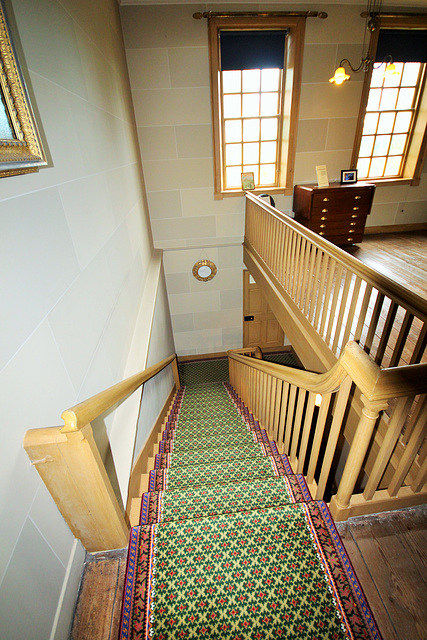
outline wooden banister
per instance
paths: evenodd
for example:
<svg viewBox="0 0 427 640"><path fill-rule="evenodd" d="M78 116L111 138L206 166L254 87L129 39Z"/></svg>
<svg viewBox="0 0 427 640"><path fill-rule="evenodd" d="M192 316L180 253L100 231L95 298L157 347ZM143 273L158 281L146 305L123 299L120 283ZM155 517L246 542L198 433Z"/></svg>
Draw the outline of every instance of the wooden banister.
<svg viewBox="0 0 427 640"><path fill-rule="evenodd" d="M173 369L176 386L178 390L180 388L179 378L177 371L176 356L174 354L160 362L133 376L99 393L71 408L64 411L61 416L65 423L61 430L64 433L75 431L81 428L86 424L91 422L100 415L132 393L138 388L157 374L170 364L176 363Z"/></svg>
<svg viewBox="0 0 427 640"><path fill-rule="evenodd" d="M158 363L79 404L63 412L64 426L29 430L25 435L23 445L31 461L36 468L74 535L79 538L86 549L91 552L125 547L128 541L128 522L123 509L116 496L95 442L90 422L132 393L138 388L171 364L176 388L180 388L179 376L176 355L174 354Z"/></svg>
<svg viewBox="0 0 427 640"><path fill-rule="evenodd" d="M353 384L361 393L363 407L345 463L337 494L331 498L331 511L336 519L344 519L354 514L375 511L379 499L383 509L388 499L377 489L392 456L402 428L402 417L412 405L413 395L427 393L427 365L423 364L382 370L356 342L350 342L345 347L335 365L326 373L313 373L244 356L238 350L228 351L231 383L255 416L288 456L295 472L302 474L307 467L307 481L315 499L323 499L340 437L343 432ZM413 424L408 429L408 443L389 485L388 498L398 497L400 506L418 503L426 498L423 488L427 472L425 458L420 457L409 491L404 481L426 436L427 403L424 398L415 414ZM388 408L388 401L401 397L380 451L364 494L352 496L372 441L372 436L380 413Z"/></svg>

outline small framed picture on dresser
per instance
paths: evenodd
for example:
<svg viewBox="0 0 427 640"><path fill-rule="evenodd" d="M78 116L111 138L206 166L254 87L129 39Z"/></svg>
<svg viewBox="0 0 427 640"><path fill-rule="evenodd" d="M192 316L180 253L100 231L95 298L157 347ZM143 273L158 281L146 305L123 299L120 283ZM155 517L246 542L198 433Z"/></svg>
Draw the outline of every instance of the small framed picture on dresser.
<svg viewBox="0 0 427 640"><path fill-rule="evenodd" d="M341 184L349 184L356 183L357 181L357 170L341 170Z"/></svg>

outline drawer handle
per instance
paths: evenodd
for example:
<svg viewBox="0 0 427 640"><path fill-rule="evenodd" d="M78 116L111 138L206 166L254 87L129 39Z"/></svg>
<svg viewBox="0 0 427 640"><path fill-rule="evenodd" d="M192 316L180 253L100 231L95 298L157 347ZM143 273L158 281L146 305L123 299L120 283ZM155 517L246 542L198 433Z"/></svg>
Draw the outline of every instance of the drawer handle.
<svg viewBox="0 0 427 640"><path fill-rule="evenodd" d="M353 211L355 211L359 210L359 207L353 207Z"/></svg>
<svg viewBox="0 0 427 640"><path fill-rule="evenodd" d="M352 214L351 218L352 216L352 218L356 218L359 216L356 214Z"/></svg>
<svg viewBox="0 0 427 640"><path fill-rule="evenodd" d="M327 217L326 216L322 216L321 218L322 222L323 220L327 220Z"/></svg>
<svg viewBox="0 0 427 640"><path fill-rule="evenodd" d="M320 233L319 231L319 235L322 235L323 237L324 233L322 230Z"/></svg>
<svg viewBox="0 0 427 640"><path fill-rule="evenodd" d="M321 228L326 228L326 225L325 224L321 224L320 227Z"/></svg>
<svg viewBox="0 0 427 640"><path fill-rule="evenodd" d="M351 222L350 225L352 226L354 226L358 223L354 222Z"/></svg>
<svg viewBox="0 0 427 640"><path fill-rule="evenodd" d="M354 239L350 237L346 239L348 240L346 241L351 241Z"/></svg>
<svg viewBox="0 0 427 640"><path fill-rule="evenodd" d="M330 199L326 197L324 198L323 199L324 202L329 202Z"/></svg>
<svg viewBox="0 0 427 640"><path fill-rule="evenodd" d="M359 195L357 196L355 196L354 199L357 200L361 199L361 196Z"/></svg>
<svg viewBox="0 0 427 640"><path fill-rule="evenodd" d="M324 213L328 212L328 209L324 208L326 209L322 209L322 213Z"/></svg>
<svg viewBox="0 0 427 640"><path fill-rule="evenodd" d="M349 233L353 233L356 231L354 229L350 229L349 232Z"/></svg>

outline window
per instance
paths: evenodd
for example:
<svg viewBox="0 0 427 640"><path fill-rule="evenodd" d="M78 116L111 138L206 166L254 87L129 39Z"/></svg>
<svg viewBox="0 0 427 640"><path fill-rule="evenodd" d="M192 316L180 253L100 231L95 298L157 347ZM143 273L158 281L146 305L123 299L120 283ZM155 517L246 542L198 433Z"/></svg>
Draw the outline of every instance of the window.
<svg viewBox="0 0 427 640"><path fill-rule="evenodd" d="M372 70L366 74L365 83L352 163L358 170L358 178L377 181L409 180L417 185L425 157L427 96L424 90L425 84L427 53L427 35L421 24L417 24L418 29L403 28L406 21L402 19L381 19L380 29L373 32L370 50L370 54L375 61ZM395 66L395 72L391 74L385 73L386 65L382 63L391 57Z"/></svg>
<svg viewBox="0 0 427 640"><path fill-rule="evenodd" d="M211 18L209 25L214 143L215 183L215 193L217 197L242 193L242 174L253 174L255 192L264 190L285 192L292 189L292 180L301 71L305 18L299 17L261 18L224 18Z"/></svg>

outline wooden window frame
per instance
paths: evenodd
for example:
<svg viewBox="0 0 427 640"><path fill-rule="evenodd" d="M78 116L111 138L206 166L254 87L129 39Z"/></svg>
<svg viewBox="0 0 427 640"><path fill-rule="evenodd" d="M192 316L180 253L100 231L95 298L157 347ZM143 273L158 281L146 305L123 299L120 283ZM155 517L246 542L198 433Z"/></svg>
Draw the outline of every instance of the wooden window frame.
<svg viewBox="0 0 427 640"><path fill-rule="evenodd" d="M422 171L427 154L427 99L426 78L427 74L425 72L420 92L421 92L413 127L405 154L401 177L368 178L364 180L378 185L409 184L413 186L419 185ZM368 57L374 60L377 47L380 29L427 29L427 14L426 17L400 16L383 16L378 19L378 29L372 32L368 52ZM357 165L370 87L372 72L372 64L365 75L351 162L351 168L355 169Z"/></svg>
<svg viewBox="0 0 427 640"><path fill-rule="evenodd" d="M214 197L219 200L225 196L240 196L244 194L243 189L225 189L223 183L222 132L219 31L224 30L246 30L281 29L287 30L283 73L281 135L278 139L279 149L278 186L258 188L250 191L256 194L265 192L292 195L298 119L302 73L305 28L306 16L280 16L226 17L210 17L209 22L209 43L210 65L211 99L213 130L214 168Z"/></svg>

